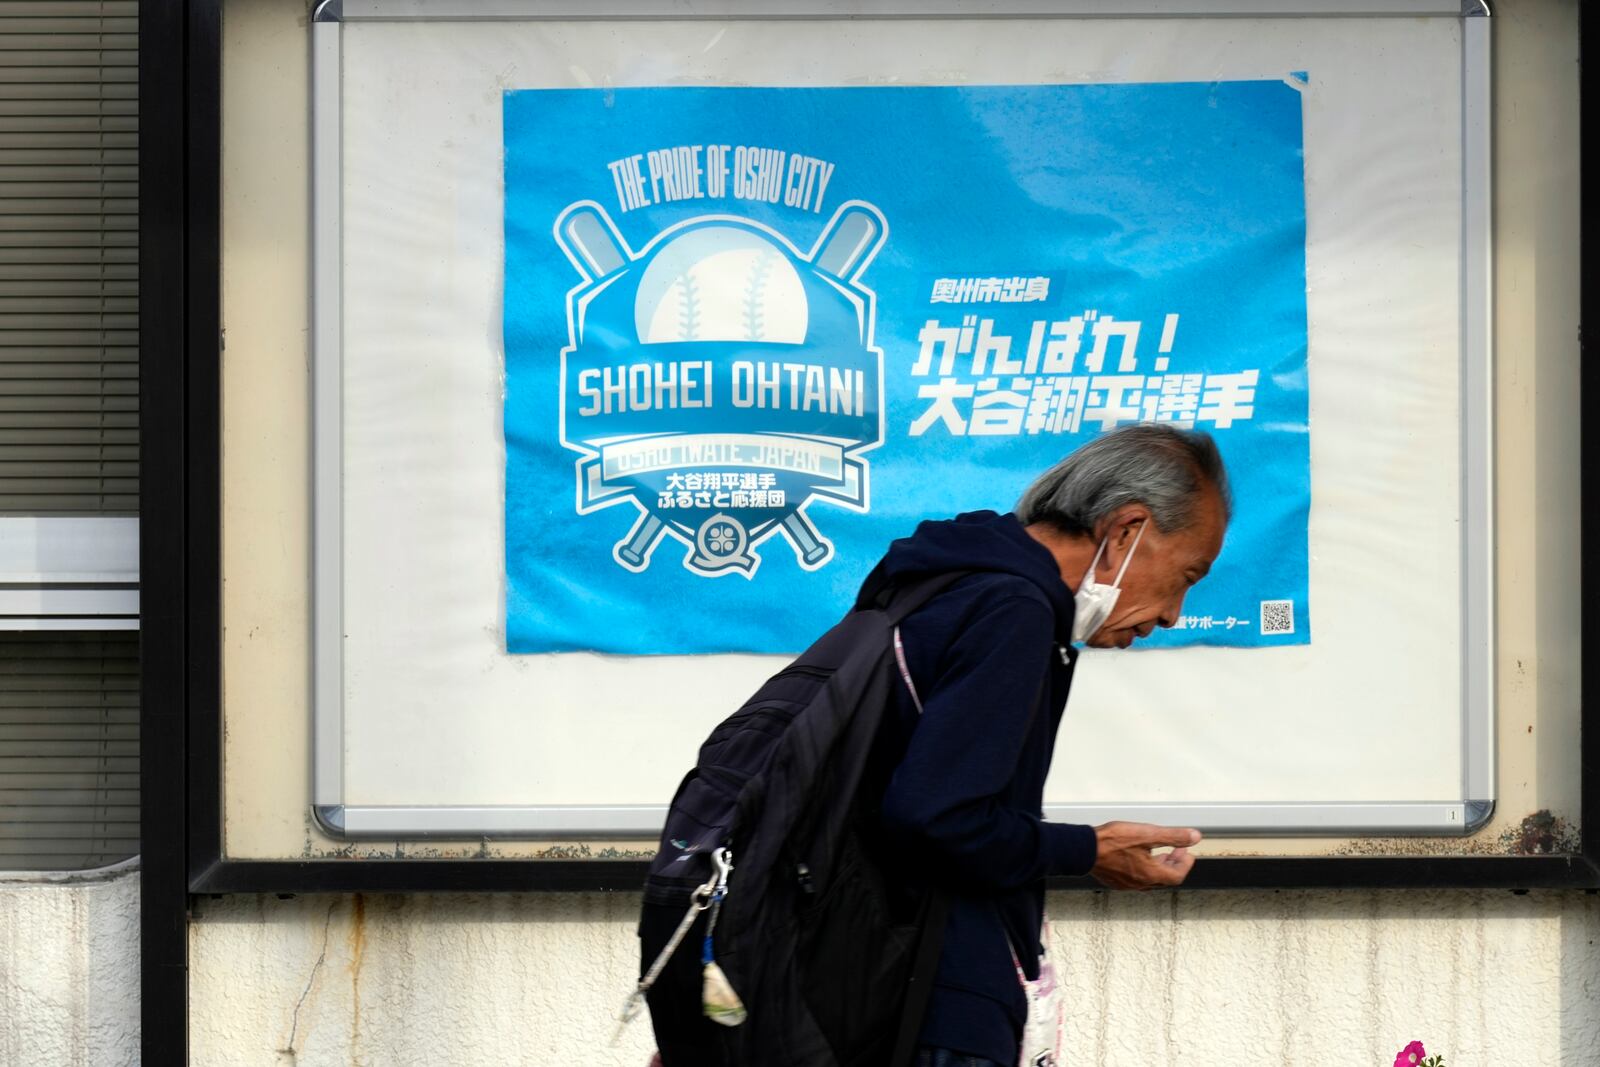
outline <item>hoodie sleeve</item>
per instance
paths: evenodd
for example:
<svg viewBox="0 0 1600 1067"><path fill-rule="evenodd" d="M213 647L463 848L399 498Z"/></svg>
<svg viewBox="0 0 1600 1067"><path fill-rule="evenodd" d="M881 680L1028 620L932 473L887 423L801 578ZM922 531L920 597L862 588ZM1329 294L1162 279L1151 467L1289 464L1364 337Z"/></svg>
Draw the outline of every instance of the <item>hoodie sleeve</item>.
<svg viewBox="0 0 1600 1067"><path fill-rule="evenodd" d="M1023 746L1028 740L1040 686L1047 683L1053 640L1053 618L1048 607L1033 596L1013 595L984 604L967 621L941 658L938 676L924 697L924 710L886 790L880 814L886 831L962 884L983 889L1016 888L1046 876L1088 873L1096 861L1097 845L1093 827L1043 822L1036 814L1003 804L999 798L1015 773Z"/></svg>

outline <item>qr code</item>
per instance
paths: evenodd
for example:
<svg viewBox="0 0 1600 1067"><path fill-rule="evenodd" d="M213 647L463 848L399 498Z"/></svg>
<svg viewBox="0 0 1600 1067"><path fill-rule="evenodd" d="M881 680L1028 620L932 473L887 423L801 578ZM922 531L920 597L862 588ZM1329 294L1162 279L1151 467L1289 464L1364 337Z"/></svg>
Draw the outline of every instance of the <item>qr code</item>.
<svg viewBox="0 0 1600 1067"><path fill-rule="evenodd" d="M1260 623L1259 632L1263 634L1294 634L1294 602L1290 600L1262 600L1260 604Z"/></svg>

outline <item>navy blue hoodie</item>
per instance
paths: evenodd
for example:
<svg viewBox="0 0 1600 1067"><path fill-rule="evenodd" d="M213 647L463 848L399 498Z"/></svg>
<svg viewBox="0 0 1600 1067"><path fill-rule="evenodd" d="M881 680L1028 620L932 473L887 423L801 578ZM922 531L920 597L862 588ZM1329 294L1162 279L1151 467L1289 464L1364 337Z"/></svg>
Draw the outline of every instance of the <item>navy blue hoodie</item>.
<svg viewBox="0 0 1600 1067"><path fill-rule="evenodd" d="M982 511L920 524L913 536L895 541L863 585L857 605L870 604L885 587L922 574L973 571L906 619L900 629L908 668L924 707L920 715L905 686L874 758L888 776L879 818L894 861L911 884L945 886L955 894L920 1042L1014 1065L1027 1008L1010 954L1013 944L1030 978L1036 976L1045 877L1088 873L1097 858L1093 827L1042 821L1042 794L1077 652L1069 647L1074 603L1053 556L1011 516Z"/></svg>

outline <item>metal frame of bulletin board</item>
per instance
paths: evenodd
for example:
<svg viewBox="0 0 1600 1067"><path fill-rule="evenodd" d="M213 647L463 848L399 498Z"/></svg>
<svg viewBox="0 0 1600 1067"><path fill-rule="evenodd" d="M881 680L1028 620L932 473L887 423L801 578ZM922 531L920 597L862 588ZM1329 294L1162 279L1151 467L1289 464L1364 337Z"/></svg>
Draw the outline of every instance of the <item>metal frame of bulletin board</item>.
<svg viewBox="0 0 1600 1067"><path fill-rule="evenodd" d="M343 47L345 26L356 23L656 17L656 6L639 0L590 5L539 0L323 0L312 24L313 368L313 809L322 827L333 836L395 839L505 837L634 838L654 836L664 809L642 805L414 806L353 803L346 798L344 763L350 728L345 709L344 327ZM1490 207L1490 22L1485 5L1444 0L1398 0L1333 6L1319 0L1210 4L1198 0L1127 5L1100 0L1059 3L1017 2L983 13L998 17L1281 16L1418 16L1459 19L1462 24L1461 387L1460 446L1462 459L1460 629L1462 770L1460 800L1452 802L1284 804L1264 814L1255 805L1119 806L1115 812L1156 822L1193 822L1217 833L1338 832L1353 825L1388 833L1471 833L1489 821L1494 806L1493 453ZM841 4L814 0L761 8L761 17L826 18L842 13ZM959 16L960 4L922 5L880 4L874 18ZM1049 809L1052 817L1082 822L1114 817L1109 809L1075 806ZM707 4L686 18L747 15L736 4Z"/></svg>

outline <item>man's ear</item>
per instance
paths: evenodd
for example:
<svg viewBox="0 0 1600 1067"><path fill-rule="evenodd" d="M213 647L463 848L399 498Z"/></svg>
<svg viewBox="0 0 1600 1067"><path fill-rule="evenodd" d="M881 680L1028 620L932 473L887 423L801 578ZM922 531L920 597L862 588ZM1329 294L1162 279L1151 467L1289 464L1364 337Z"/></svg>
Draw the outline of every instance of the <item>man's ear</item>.
<svg viewBox="0 0 1600 1067"><path fill-rule="evenodd" d="M1108 520L1106 535L1108 542L1108 550L1114 549L1120 552L1128 550L1143 524L1152 522L1152 514L1146 505L1136 502L1119 507Z"/></svg>

